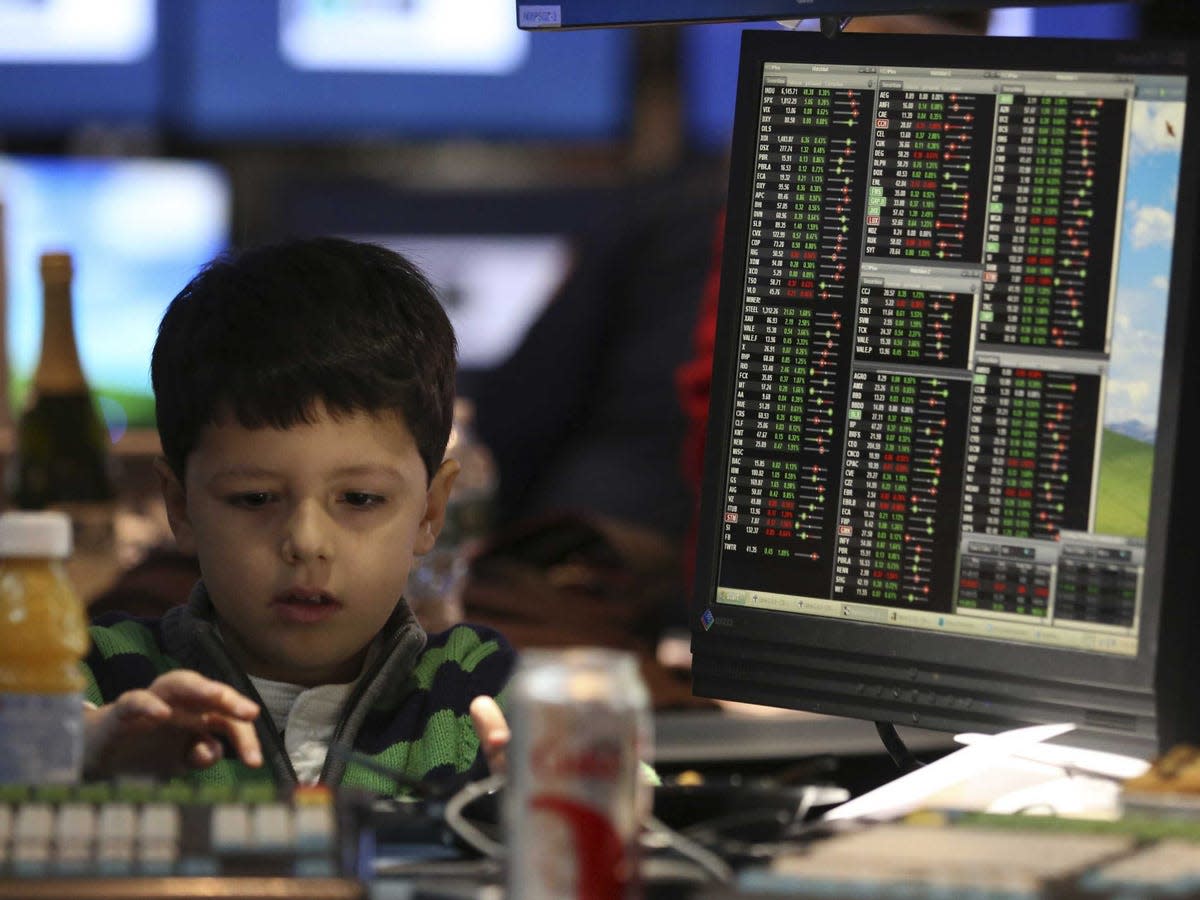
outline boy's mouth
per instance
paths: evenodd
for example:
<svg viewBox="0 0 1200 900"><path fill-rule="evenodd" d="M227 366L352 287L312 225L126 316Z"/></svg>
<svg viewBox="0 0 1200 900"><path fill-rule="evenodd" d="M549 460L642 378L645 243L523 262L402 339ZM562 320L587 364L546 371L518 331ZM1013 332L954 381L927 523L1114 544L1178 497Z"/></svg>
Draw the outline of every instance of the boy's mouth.
<svg viewBox="0 0 1200 900"><path fill-rule="evenodd" d="M322 621L341 608L341 603L331 595L323 591L291 590L280 594L273 598L272 606L280 617L288 621L304 624Z"/></svg>

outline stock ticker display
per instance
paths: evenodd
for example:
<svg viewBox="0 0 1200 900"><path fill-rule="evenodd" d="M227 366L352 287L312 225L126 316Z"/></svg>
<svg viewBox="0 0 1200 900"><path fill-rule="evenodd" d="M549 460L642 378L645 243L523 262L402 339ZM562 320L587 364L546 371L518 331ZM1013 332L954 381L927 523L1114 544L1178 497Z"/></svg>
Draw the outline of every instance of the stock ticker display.
<svg viewBox="0 0 1200 900"><path fill-rule="evenodd" d="M1006 72L768 63L762 72L730 421L717 601L1127 655L1135 654L1170 246L1157 256L1158 275L1145 274L1151 185L1177 180L1184 84L1113 73ZM1163 292L1161 304L1137 292L1147 278Z"/></svg>

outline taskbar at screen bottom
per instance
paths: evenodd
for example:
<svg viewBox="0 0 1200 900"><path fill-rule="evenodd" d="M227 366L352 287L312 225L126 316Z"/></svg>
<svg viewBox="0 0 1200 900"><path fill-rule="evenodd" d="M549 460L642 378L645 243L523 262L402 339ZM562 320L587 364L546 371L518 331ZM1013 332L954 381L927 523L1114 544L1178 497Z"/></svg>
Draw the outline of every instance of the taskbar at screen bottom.
<svg viewBox="0 0 1200 900"><path fill-rule="evenodd" d="M927 631L1128 657L1136 657L1138 650L1138 635L1131 629L1118 629L1090 623L980 612L941 613L823 598L805 597L738 588L720 587L716 594L716 603L788 613L840 619L845 621L911 628Z"/></svg>

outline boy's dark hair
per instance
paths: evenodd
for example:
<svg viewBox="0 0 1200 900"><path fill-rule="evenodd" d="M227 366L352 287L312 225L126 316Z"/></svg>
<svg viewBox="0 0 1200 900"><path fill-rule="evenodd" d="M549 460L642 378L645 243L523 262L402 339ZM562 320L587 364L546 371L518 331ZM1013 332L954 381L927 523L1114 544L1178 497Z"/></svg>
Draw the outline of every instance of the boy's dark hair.
<svg viewBox="0 0 1200 900"><path fill-rule="evenodd" d="M291 241L219 257L199 272L171 302L160 325L150 364L158 428L166 460L181 480L202 428L230 414L244 427L288 427L310 420L318 400L335 416L355 412L398 411L412 434L430 479L442 461L452 423L457 346L452 328L427 279L404 257L382 247L330 237Z"/></svg>

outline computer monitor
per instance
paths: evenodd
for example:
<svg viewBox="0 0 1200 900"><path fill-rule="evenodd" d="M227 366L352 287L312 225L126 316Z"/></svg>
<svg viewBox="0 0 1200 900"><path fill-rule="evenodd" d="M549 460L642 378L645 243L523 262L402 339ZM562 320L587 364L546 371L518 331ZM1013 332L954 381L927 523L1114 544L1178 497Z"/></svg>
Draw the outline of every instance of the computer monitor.
<svg viewBox="0 0 1200 900"><path fill-rule="evenodd" d="M516 1L518 27L528 30L729 21L784 20L813 17L948 11L960 11L966 7L989 8L1011 4L986 0L967 3L962 0L561 0L554 4ZM1081 2L1085 0L1021 0L1021 6L1059 5Z"/></svg>
<svg viewBox="0 0 1200 900"><path fill-rule="evenodd" d="M38 256L48 250L66 250L72 253L75 332L83 367L115 442L129 429L148 429L154 426L154 407L149 375L150 353L165 306L202 266L228 246L231 229L232 188L226 171L208 162L160 158L0 156L0 204L3 208L7 293L7 356L14 403L19 407L38 360L41 338L41 290Z"/></svg>
<svg viewBox="0 0 1200 900"><path fill-rule="evenodd" d="M943 730L992 732L1027 723L1074 722L1069 742L1148 755L1161 743L1196 736L1196 553L1191 538L1199 362L1193 276L1200 127L1197 48L1111 42L796 34L750 31L742 41L693 625L695 693Z"/></svg>

